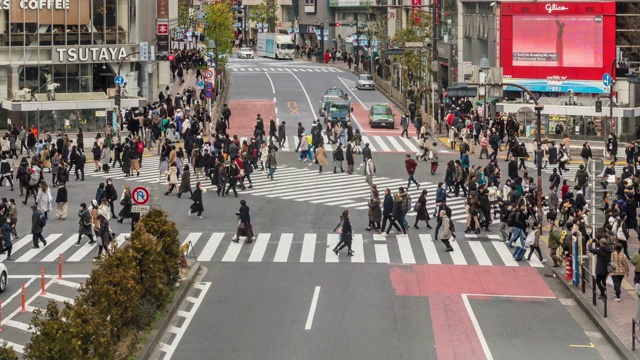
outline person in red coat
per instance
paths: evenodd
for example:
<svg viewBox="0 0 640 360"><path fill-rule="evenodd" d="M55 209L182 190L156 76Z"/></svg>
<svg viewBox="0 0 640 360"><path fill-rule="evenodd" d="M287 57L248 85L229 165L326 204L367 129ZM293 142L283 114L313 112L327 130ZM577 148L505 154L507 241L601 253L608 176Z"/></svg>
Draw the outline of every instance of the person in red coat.
<svg viewBox="0 0 640 360"><path fill-rule="evenodd" d="M418 165L416 161L410 157L412 156L408 154L406 156L405 163L405 167L408 174L408 182L407 189L411 188L410 187L411 182L413 182L416 186L418 190L420 186L420 184L415 180L414 175L415 171Z"/></svg>
<svg viewBox="0 0 640 360"><path fill-rule="evenodd" d="M329 63L330 59L330 54L327 50L324 54L324 61L325 63Z"/></svg>

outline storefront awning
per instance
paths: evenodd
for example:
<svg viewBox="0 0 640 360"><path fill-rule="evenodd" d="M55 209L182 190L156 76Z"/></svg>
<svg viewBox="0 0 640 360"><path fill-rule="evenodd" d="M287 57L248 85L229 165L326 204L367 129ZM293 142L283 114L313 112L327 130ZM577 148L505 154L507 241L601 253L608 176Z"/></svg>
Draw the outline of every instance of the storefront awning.
<svg viewBox="0 0 640 360"><path fill-rule="evenodd" d="M595 106L577 106L555 105L547 105L545 104L541 114L546 115L582 116L608 116L609 112L608 108L603 109L602 113L595 113ZM534 111L534 103L528 103L526 104L522 103L501 102L496 104L496 112L515 113L522 108L529 108ZM631 108L613 107L613 116L617 118L634 118L640 116L640 107Z"/></svg>
<svg viewBox="0 0 640 360"><path fill-rule="evenodd" d="M486 102L488 104L493 103L498 101L500 99L493 97L487 97ZM476 101L476 106L483 106L484 102L484 100L480 100Z"/></svg>
<svg viewBox="0 0 640 360"><path fill-rule="evenodd" d="M34 111L41 110L45 111L50 110L70 110L93 109L111 109L117 107L113 98L109 98L103 93L61 93L56 95L56 100L50 101L46 99L46 94L38 94L35 101L24 101L2 100L2 108L10 111L17 112ZM142 107L147 104L147 99L138 97L121 98L121 107L125 108Z"/></svg>
<svg viewBox="0 0 640 360"><path fill-rule="evenodd" d="M507 85L511 82L523 86L533 92L560 93L566 93L570 90L578 94L605 94L605 88L602 83L602 81L570 81L548 80L520 79L504 79L505 84L504 91L511 91L522 92L523 90L517 87Z"/></svg>

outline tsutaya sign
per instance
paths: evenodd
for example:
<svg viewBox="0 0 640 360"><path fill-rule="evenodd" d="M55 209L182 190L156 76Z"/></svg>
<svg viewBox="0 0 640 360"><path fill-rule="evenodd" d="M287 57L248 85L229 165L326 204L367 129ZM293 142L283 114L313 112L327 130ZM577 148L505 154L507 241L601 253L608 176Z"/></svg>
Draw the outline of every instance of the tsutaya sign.
<svg viewBox="0 0 640 360"><path fill-rule="evenodd" d="M64 47L54 48L54 52L53 56L54 62L61 63L88 62L118 62L127 56L127 52L125 48L116 46L112 47L97 47L87 46L81 47Z"/></svg>

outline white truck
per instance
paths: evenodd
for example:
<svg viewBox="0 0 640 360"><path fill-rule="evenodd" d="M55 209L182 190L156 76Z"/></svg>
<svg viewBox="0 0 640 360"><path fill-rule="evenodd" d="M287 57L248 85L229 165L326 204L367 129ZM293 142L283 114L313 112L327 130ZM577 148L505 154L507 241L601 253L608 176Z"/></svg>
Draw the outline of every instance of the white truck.
<svg viewBox="0 0 640 360"><path fill-rule="evenodd" d="M258 33L257 44L257 55L259 56L277 59L293 59L295 50L295 46L291 40L291 35L268 33Z"/></svg>

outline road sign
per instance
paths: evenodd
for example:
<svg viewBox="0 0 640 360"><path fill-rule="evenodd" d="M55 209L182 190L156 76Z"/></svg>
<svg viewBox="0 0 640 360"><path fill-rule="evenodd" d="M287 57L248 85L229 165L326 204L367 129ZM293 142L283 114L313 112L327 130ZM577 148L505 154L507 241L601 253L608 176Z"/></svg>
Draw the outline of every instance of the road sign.
<svg viewBox="0 0 640 360"><path fill-rule="evenodd" d="M114 82L116 86L122 86L124 84L125 80L122 76L119 75L115 77Z"/></svg>
<svg viewBox="0 0 640 360"><path fill-rule="evenodd" d="M168 35L169 33L169 27L168 22L159 22L157 25L157 34L160 35Z"/></svg>
<svg viewBox="0 0 640 360"><path fill-rule="evenodd" d="M604 163L602 159L600 158L592 158L591 161L593 161L595 165L595 173L591 175L594 176L599 176L602 172L604 169ZM589 166L588 171L592 169Z"/></svg>
<svg viewBox="0 0 640 360"><path fill-rule="evenodd" d="M134 187L132 194L132 201L137 205L145 205L148 201L150 196L149 195L149 191L144 187L140 186L135 188Z"/></svg>
<svg viewBox="0 0 640 360"><path fill-rule="evenodd" d="M612 82L612 78L610 74L609 73L605 73L603 76L602 81L603 81L603 85L606 87L610 86Z"/></svg>
<svg viewBox="0 0 640 360"><path fill-rule="evenodd" d="M205 92L205 96L208 100L209 99L213 98L213 91L209 89Z"/></svg>
<svg viewBox="0 0 640 360"><path fill-rule="evenodd" d="M205 87L204 86L204 82L203 80L199 80L197 84L199 88Z"/></svg>
<svg viewBox="0 0 640 360"><path fill-rule="evenodd" d="M204 74L205 78L209 79L212 78L214 74L212 70L209 69L204 72Z"/></svg>
<svg viewBox="0 0 640 360"><path fill-rule="evenodd" d="M149 57L149 47L148 42L140 42L139 45L140 60L143 61L148 61Z"/></svg>
<svg viewBox="0 0 640 360"><path fill-rule="evenodd" d="M132 205L131 212L135 213L139 213L144 214L148 213L150 209L150 206L146 205Z"/></svg>
<svg viewBox="0 0 640 360"><path fill-rule="evenodd" d="M209 90L213 89L213 83L209 81L207 81L205 85L206 89Z"/></svg>

